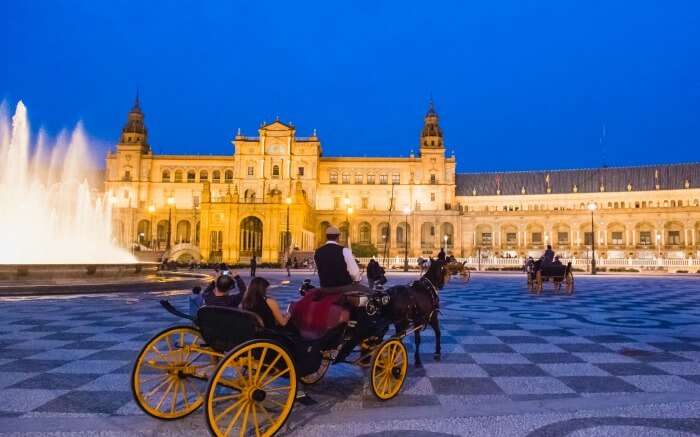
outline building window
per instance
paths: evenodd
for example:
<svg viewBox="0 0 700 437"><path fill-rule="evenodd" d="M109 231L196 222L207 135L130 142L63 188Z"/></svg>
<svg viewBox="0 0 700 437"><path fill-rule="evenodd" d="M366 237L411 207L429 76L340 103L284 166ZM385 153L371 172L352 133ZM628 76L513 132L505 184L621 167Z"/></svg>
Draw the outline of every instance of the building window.
<svg viewBox="0 0 700 437"><path fill-rule="evenodd" d="M393 174L392 177L392 184L400 184L400 175L398 174Z"/></svg>
<svg viewBox="0 0 700 437"><path fill-rule="evenodd" d="M247 169L247 175L250 176L254 176L254 166L248 166Z"/></svg>
<svg viewBox="0 0 700 437"><path fill-rule="evenodd" d="M541 244L542 242L542 233L540 232L533 232L532 235L532 243L535 244Z"/></svg>
<svg viewBox="0 0 700 437"><path fill-rule="evenodd" d="M220 183L221 178L219 169L212 172L212 182L215 183Z"/></svg>
<svg viewBox="0 0 700 437"><path fill-rule="evenodd" d="M363 175L361 174L356 174L355 177L355 184L362 184L363 182Z"/></svg>
<svg viewBox="0 0 700 437"><path fill-rule="evenodd" d="M649 246L652 244L651 231L640 231L639 236L639 244L645 246Z"/></svg>
<svg viewBox="0 0 700 437"><path fill-rule="evenodd" d="M506 233L506 243L509 245L513 245L517 244L517 234L514 232L510 232Z"/></svg>
<svg viewBox="0 0 700 437"><path fill-rule="evenodd" d="M125 170L124 174L123 181L131 181L131 174L130 170Z"/></svg>
<svg viewBox="0 0 700 437"><path fill-rule="evenodd" d="M623 232L619 231L616 231L611 233L611 241L613 245L622 245L623 243Z"/></svg>
<svg viewBox="0 0 700 437"><path fill-rule="evenodd" d="M674 245L679 245L681 244L680 239L680 231L668 231L667 238L667 244Z"/></svg>
<svg viewBox="0 0 700 437"><path fill-rule="evenodd" d="M490 232L485 232L481 234L481 244L484 246L491 246L492 242L492 233Z"/></svg>
<svg viewBox="0 0 700 437"><path fill-rule="evenodd" d="M191 170L187 172L187 182L190 183L194 183L196 178L196 174L194 170Z"/></svg>
<svg viewBox="0 0 700 437"><path fill-rule="evenodd" d="M345 172L342 176L342 183L345 184L350 184L350 175L346 173Z"/></svg>
<svg viewBox="0 0 700 437"><path fill-rule="evenodd" d="M225 173L225 182L228 183L232 183L233 181L233 171L231 170L226 170Z"/></svg>
<svg viewBox="0 0 700 437"><path fill-rule="evenodd" d="M162 182L170 182L170 172L167 170L163 170L162 175Z"/></svg>
<svg viewBox="0 0 700 437"><path fill-rule="evenodd" d="M337 184L338 182L338 174L335 172L331 172L329 176L329 182L332 184Z"/></svg>
<svg viewBox="0 0 700 437"><path fill-rule="evenodd" d="M297 175L300 176L304 176L304 167L298 167Z"/></svg>
<svg viewBox="0 0 700 437"><path fill-rule="evenodd" d="M208 180L208 173L206 170L202 170L200 173L200 182L204 182Z"/></svg>
<svg viewBox="0 0 700 437"><path fill-rule="evenodd" d="M593 237L593 236L592 232L585 232L584 235L584 244L587 245L592 245Z"/></svg>
<svg viewBox="0 0 700 437"><path fill-rule="evenodd" d="M183 174L182 170L176 170L175 175L174 181L177 183L181 183L183 180Z"/></svg>
<svg viewBox="0 0 700 437"><path fill-rule="evenodd" d="M430 176L430 184L435 184L437 183L436 176L433 172Z"/></svg>
<svg viewBox="0 0 700 437"><path fill-rule="evenodd" d="M368 209L368 198L364 197L361 200L361 208L364 209Z"/></svg>
<svg viewBox="0 0 700 437"><path fill-rule="evenodd" d="M334 200L334 207L332 207L336 210L340 209L340 207L341 201L339 197L335 197Z"/></svg>
<svg viewBox="0 0 700 437"><path fill-rule="evenodd" d="M368 175L367 176L367 184L374 184L375 182L375 175L371 174L370 174Z"/></svg>
<svg viewBox="0 0 700 437"><path fill-rule="evenodd" d="M557 235L557 240L559 245L568 244L569 242L569 233L567 232L558 232Z"/></svg>
<svg viewBox="0 0 700 437"><path fill-rule="evenodd" d="M279 165L273 165L272 170L272 177L275 178L279 178L280 174L280 169Z"/></svg>
<svg viewBox="0 0 700 437"><path fill-rule="evenodd" d="M434 202L435 200L435 193L430 193L430 200Z"/></svg>
<svg viewBox="0 0 700 437"><path fill-rule="evenodd" d="M382 184L387 184L388 180L388 176L385 174L379 176L379 183Z"/></svg>

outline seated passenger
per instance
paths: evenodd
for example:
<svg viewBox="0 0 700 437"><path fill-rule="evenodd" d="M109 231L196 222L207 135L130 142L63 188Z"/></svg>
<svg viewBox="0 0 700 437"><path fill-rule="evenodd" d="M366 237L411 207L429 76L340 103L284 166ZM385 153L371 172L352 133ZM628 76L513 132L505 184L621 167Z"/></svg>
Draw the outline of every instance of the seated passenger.
<svg viewBox="0 0 700 437"><path fill-rule="evenodd" d="M222 274L213 282L206 289L203 296L205 305L213 306L238 307L246 290L246 285L239 275L232 278L229 274ZM231 294L236 285L239 289L239 293Z"/></svg>
<svg viewBox="0 0 700 437"><path fill-rule="evenodd" d="M261 277L254 277L251 281L243 297L241 304L241 308L258 314L261 318L266 328L284 327L287 323L290 315L281 313L278 302L274 298L267 297L266 292L270 284L267 280Z"/></svg>
<svg viewBox="0 0 700 437"><path fill-rule="evenodd" d="M318 272L320 284L321 288L329 289L333 292L360 291L371 291L366 286L359 284L361 277L361 272L349 248L344 247L337 242L340 233L337 228L331 226L326 229L327 242L315 251L314 258Z"/></svg>
<svg viewBox="0 0 700 437"><path fill-rule="evenodd" d="M559 256L555 256L554 259L553 264L556 265L562 265L562 263Z"/></svg>
<svg viewBox="0 0 700 437"><path fill-rule="evenodd" d="M554 257L555 255L551 245L547 245L547 248L544 253L541 259L542 259L542 265L545 266L550 265L553 263Z"/></svg>

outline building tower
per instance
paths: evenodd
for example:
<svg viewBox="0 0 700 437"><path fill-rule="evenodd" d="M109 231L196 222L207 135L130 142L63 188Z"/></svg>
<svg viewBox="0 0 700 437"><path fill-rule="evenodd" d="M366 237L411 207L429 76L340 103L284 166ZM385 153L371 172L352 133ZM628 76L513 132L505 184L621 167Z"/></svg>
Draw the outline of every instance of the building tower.
<svg viewBox="0 0 700 437"><path fill-rule="evenodd" d="M434 106L433 99L430 100L429 108L424 118L424 126L421 133L420 140L420 148L444 148L443 138L443 134L439 124L439 118Z"/></svg>
<svg viewBox="0 0 700 437"><path fill-rule="evenodd" d="M148 133L144 121L144 115L140 106L140 100L138 92L137 92L133 107L128 114L127 121L123 127L120 139L120 145L132 146L139 146L141 153L150 153L150 148L148 144Z"/></svg>

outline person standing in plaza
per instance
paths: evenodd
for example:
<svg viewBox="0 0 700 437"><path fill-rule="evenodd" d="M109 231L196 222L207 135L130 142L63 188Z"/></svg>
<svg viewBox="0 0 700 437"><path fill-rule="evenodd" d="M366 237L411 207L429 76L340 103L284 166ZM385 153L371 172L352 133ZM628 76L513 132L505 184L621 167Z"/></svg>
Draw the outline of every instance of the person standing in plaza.
<svg viewBox="0 0 700 437"><path fill-rule="evenodd" d="M255 277L256 273L257 263L256 255L253 255L250 262L250 275L251 277Z"/></svg>
<svg viewBox="0 0 700 437"><path fill-rule="evenodd" d="M289 277L291 276L290 270L292 266L292 262L291 258L288 257L285 264L288 278Z"/></svg>

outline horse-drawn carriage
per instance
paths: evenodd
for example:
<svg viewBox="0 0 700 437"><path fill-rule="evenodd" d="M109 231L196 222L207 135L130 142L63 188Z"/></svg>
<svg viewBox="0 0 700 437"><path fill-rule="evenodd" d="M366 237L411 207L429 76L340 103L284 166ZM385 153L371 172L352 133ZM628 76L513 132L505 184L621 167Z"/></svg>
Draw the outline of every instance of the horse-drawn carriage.
<svg viewBox="0 0 700 437"><path fill-rule="evenodd" d="M295 328L266 329L257 314L239 309L211 306L202 306L192 324L171 327L154 336L142 349L133 368L131 386L137 404L148 414L159 419L169 420L182 418L204 406L207 424L211 433L218 436L239 435L269 436L276 433L285 423L297 398L297 383L314 384L322 378L331 364L347 363L368 367L371 391L380 400L389 400L399 393L407 373L408 357L402 338L413 331L417 334L429 322L437 331L436 357L439 352L439 328L437 324L437 294L431 284L435 298L433 310L427 317L412 315L410 330L408 313L400 314L388 303L393 299L385 292L328 294L319 289L308 290L292 307L290 324ZM408 301L412 302L413 312L422 299L411 296L402 299L400 289L394 303L409 308ZM397 335L383 340L390 324L396 325ZM160 302L173 314L188 318L165 301Z"/></svg>
<svg viewBox="0 0 700 437"><path fill-rule="evenodd" d="M555 291L560 291L563 283L567 294L573 294L574 290L574 279L572 266L571 262L565 264L543 264L541 259L527 263L525 268L527 277L527 283L530 291L538 294L543 291L545 282L552 282Z"/></svg>
<svg viewBox="0 0 700 437"><path fill-rule="evenodd" d="M455 259L446 261L445 268L448 274L448 277L459 275L462 280L466 281L470 281L470 270L467 266L467 261L461 262Z"/></svg>

